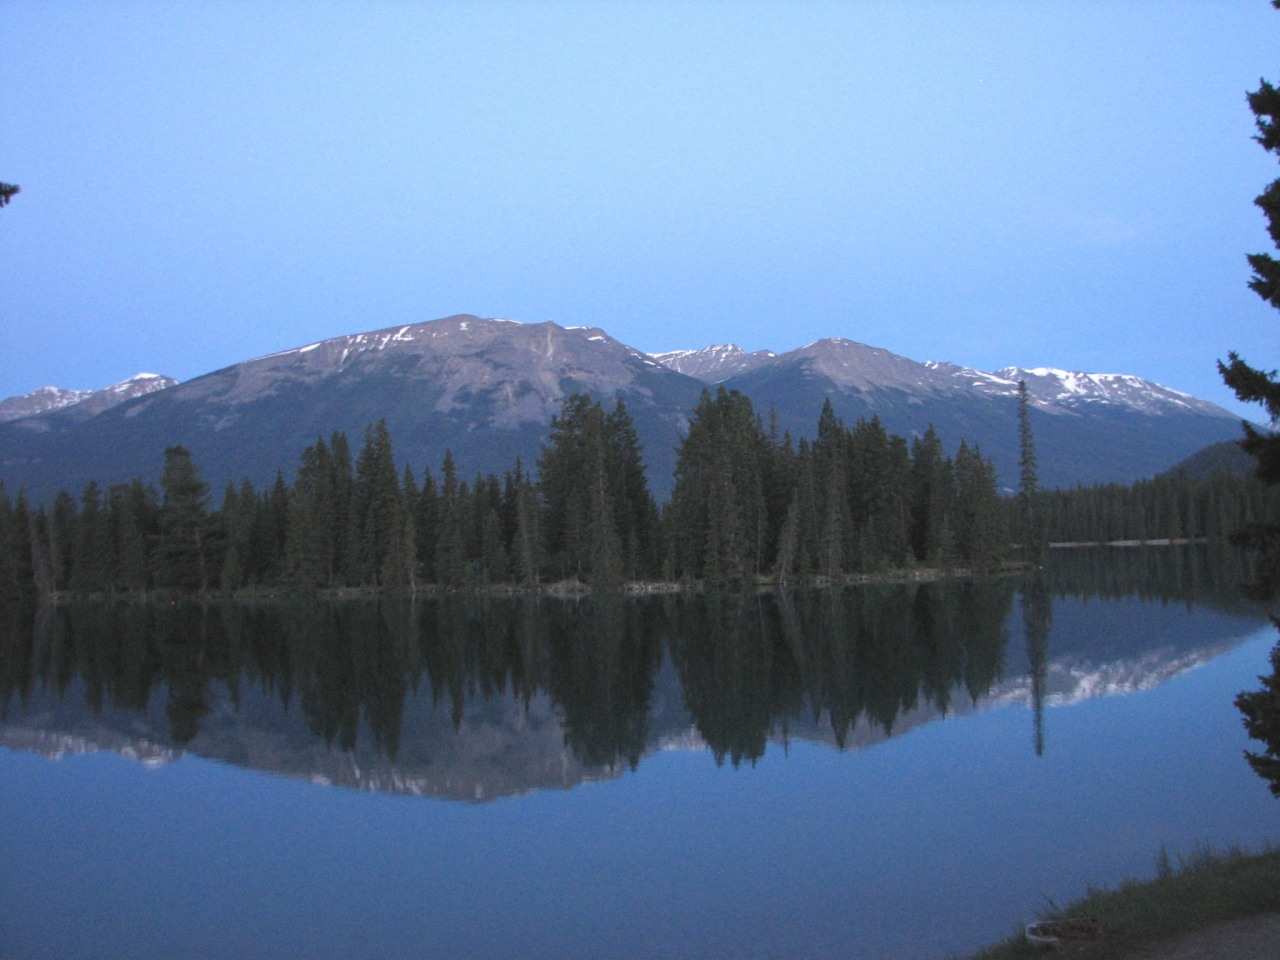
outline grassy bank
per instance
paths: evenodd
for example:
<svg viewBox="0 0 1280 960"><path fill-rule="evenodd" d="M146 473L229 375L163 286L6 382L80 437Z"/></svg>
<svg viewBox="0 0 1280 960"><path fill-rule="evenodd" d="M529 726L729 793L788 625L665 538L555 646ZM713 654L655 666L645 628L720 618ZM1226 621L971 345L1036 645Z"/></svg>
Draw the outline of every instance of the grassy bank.
<svg viewBox="0 0 1280 960"><path fill-rule="evenodd" d="M1157 877L1149 881L1124 881L1114 890L1090 889L1086 896L1060 908L1050 905L1041 918L1094 917L1105 931L1101 941L1063 946L1051 954L1056 957L1100 959L1121 958L1140 948L1189 933L1217 923L1280 912L1280 847L1269 847L1259 854L1248 854L1235 849L1220 853L1204 848L1178 858L1175 865L1163 851L1157 861ZM1020 933L1009 940L974 955L971 960L1012 960L1044 956L1044 950L1032 944Z"/></svg>

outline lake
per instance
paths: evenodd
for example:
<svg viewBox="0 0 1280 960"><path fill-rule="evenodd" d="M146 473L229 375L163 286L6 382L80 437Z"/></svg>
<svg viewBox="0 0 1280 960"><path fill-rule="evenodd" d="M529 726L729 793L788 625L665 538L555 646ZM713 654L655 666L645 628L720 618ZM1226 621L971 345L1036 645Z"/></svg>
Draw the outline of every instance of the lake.
<svg viewBox="0 0 1280 960"><path fill-rule="evenodd" d="M1232 697L1257 683L1277 634L1262 609L1241 599L1235 586L1249 571L1234 552L1198 547L1055 551L1043 575L756 594L555 599L454 596L409 600L122 603L0 609L0 958L706 957L949 957L1008 935L1044 905L1129 876L1153 876L1157 850L1280 840L1280 805L1242 758L1248 742Z"/></svg>

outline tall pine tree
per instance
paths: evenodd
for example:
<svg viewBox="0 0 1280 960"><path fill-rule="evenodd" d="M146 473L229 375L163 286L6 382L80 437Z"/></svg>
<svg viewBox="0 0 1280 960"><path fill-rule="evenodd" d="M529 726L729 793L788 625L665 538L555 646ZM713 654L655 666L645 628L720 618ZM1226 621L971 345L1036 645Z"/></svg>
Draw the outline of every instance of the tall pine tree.
<svg viewBox="0 0 1280 960"><path fill-rule="evenodd" d="M163 496L159 514L159 534L153 559L157 584L181 589L205 591L209 584L206 542L210 527L208 511L208 486L200 477L199 472L188 450L180 445L165 449L165 463L160 480Z"/></svg>

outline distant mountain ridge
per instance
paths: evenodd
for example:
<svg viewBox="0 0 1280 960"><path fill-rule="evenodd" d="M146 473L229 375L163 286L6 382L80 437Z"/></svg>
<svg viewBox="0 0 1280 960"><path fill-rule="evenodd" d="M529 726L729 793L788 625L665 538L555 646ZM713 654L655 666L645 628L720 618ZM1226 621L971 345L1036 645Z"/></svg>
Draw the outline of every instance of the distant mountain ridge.
<svg viewBox="0 0 1280 960"><path fill-rule="evenodd" d="M509 469L518 456L531 469L564 397L582 390L610 403L619 397L627 402L646 448L651 480L660 494L669 488L675 448L703 384L667 368L597 329L459 315L329 339L245 361L113 407L83 422L72 417L73 408L32 418L0 423L0 477L43 498L58 488L77 489L92 479L111 484L139 474L154 480L166 445L186 444L214 488L246 476L256 484L269 483L279 469L291 474L302 449L320 436L343 430L357 445L367 425L386 419L399 456L420 472L424 463L438 470L445 449L451 449L464 475Z"/></svg>
<svg viewBox="0 0 1280 960"><path fill-rule="evenodd" d="M83 391L48 386L42 387L28 394L0 400L0 423L30 418L75 408L75 413L85 419L102 412L125 401L176 385L180 381L166 376L143 372L104 389Z"/></svg>
<svg viewBox="0 0 1280 960"><path fill-rule="evenodd" d="M933 425L950 451L964 438L993 460L1006 488L1017 476L1017 380L1028 381L1043 484L1050 487L1137 479L1162 472L1203 447L1240 436L1239 418L1213 404L1137 377L1015 367L988 373L948 363L920 362L844 338L824 339L782 354L727 345L649 355L620 342L599 328L458 316L332 338L238 363L183 383L144 375L87 395L43 391L4 402L11 414L0 423L0 478L42 499L58 489L157 475L165 446L186 444L216 490L230 479L269 483L279 469L291 476L300 451L319 436L341 429L357 444L366 425L385 417L402 463L438 469L445 449L451 449L463 474L507 470L518 456L531 468L564 397L581 390L608 404L623 398L635 419L654 491L661 499L670 491L677 447L700 393L716 382L751 396L760 414L797 439L812 435L825 400L846 422L877 415L888 429L911 439Z"/></svg>
<svg viewBox="0 0 1280 960"><path fill-rule="evenodd" d="M844 389L897 388L945 392L971 391L991 396L1017 398L1019 381L1026 381L1031 404L1048 413L1075 411L1087 404L1110 404L1157 416L1173 410L1238 421L1236 416L1213 403L1133 375L1087 373L1046 367L1026 368L1011 366L989 373L953 364L930 361L919 362L844 338L825 338L781 355L765 349L750 354L733 344L714 346L710 348L649 354L656 362L714 385L749 372L801 362Z"/></svg>
<svg viewBox="0 0 1280 960"><path fill-rule="evenodd" d="M763 350L749 353L734 344L712 346L696 350L681 350L649 355L655 360L669 368L709 383L719 383L737 374L744 373L766 364L777 356L773 351Z"/></svg>
<svg viewBox="0 0 1280 960"><path fill-rule="evenodd" d="M1240 437L1240 418L1214 404L1136 376L1074 372L1047 367L1029 368L1008 367L991 374L955 364L917 361L844 338L828 338L754 362L744 373L714 363L719 355L732 362L740 356L730 344L699 356L702 380L738 390L751 397L760 411L794 436L809 436L826 400L847 423L876 415L889 430L911 438L932 425L952 451L962 439L978 445L995 463L1003 485L1009 490L1016 484L1018 456L1016 434L1018 380L1027 381L1043 485L1050 488L1102 482L1127 482L1155 475L1209 444ZM660 363L676 358L690 370L687 358L676 353L653 354Z"/></svg>

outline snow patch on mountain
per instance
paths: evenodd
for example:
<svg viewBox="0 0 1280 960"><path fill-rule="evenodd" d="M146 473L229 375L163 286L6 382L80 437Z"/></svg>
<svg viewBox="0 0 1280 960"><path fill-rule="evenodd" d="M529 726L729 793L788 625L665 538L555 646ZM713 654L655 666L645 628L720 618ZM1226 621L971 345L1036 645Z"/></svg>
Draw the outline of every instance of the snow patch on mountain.
<svg viewBox="0 0 1280 960"><path fill-rule="evenodd" d="M1155 416L1190 413L1225 419L1239 419L1217 405L1135 375L1091 373L1047 367L1025 368L1011 366L990 373L946 362L928 361L921 363L885 350L844 338L824 338L780 355L764 349L750 354L734 344L712 346L698 350L677 350L647 355L668 368L714 384L761 368L798 363L813 374L825 376L843 390L862 392L887 389L931 393L975 392L988 396L1017 397L1020 381L1026 380L1030 404L1049 414L1074 414L1090 407L1107 406Z"/></svg>
<svg viewBox="0 0 1280 960"><path fill-rule="evenodd" d="M777 355L768 349L750 353L733 344L711 346L696 350L679 350L647 355L661 365L680 373L711 383L723 382L733 376L748 372L773 360Z"/></svg>
<svg viewBox="0 0 1280 960"><path fill-rule="evenodd" d="M46 386L25 395L11 397L0 401L0 423L21 420L76 407L91 415L101 412L127 400L165 389L178 383L176 379L153 373L143 372L100 390L77 390Z"/></svg>

